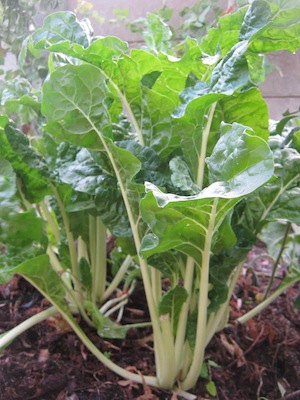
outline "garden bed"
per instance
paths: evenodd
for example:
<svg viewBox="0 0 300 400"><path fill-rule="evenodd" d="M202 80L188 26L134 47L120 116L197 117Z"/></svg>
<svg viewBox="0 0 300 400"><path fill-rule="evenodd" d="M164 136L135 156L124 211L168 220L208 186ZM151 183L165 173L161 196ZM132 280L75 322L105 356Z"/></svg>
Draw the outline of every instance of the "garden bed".
<svg viewBox="0 0 300 400"><path fill-rule="evenodd" d="M246 324L237 326L232 324L214 337L207 350L210 378L200 379L193 393L197 394L199 399L206 398L215 398L222 400L255 400L260 398L275 399L299 399L300 359L300 326L299 311L292 306L297 294L297 287L292 287L257 317ZM56 400L135 399L145 400L160 399L180 399L176 394L136 384L122 379L106 368L88 352L77 337L61 319L53 318L32 328L23 334L0 355L0 398L13 400L24 399ZM154 357L150 330L130 330L126 339L109 341L102 339L93 331L82 324L82 326L96 345L121 366L147 375L154 375ZM49 306L40 294L21 278L16 276L12 281L0 287L0 332L7 330L23 320ZM259 287L253 284L253 277L248 275L239 279L236 293L231 302L230 322L242 315L248 308L253 306L263 289L264 278L260 276ZM148 317L140 288L133 296L127 309L125 319L138 318L142 320ZM206 385L211 380L215 383L217 390L216 397L208 396ZM268 269L267 260L261 259L257 267L261 272Z"/></svg>

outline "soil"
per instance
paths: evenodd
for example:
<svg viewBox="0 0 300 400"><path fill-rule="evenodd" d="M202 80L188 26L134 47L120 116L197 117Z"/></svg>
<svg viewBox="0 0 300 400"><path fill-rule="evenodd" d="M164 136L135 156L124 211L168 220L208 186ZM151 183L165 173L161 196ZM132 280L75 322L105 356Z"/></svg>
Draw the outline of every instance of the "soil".
<svg viewBox="0 0 300 400"><path fill-rule="evenodd" d="M269 260L262 257L256 261L254 269L246 268L237 285L237 289L230 303L230 318L228 326L214 337L207 349L208 376L199 380L197 386L189 392L196 394L198 399L241 400L300 400L300 310L292 306L299 292L296 286L292 287L259 315L244 325L239 325L232 323L241 315L256 304L264 290L266 278L270 271ZM133 383L119 377L106 368L89 352L64 322L56 318L51 318L27 331L16 339L0 356L0 400L123 400L127 399L150 400L181 400L177 394ZM104 340L81 322L81 326L100 349L121 366L146 375L155 375L154 357L150 330L130 330L126 340ZM23 320L49 306L43 297L22 278L15 276L8 284L0 286L0 334L16 325ZM127 318L134 317L147 318L142 291L135 293L128 307ZM280 280L284 273L283 269L277 272ZM255 249L250 259L256 259ZM211 395L215 387L217 392L215 396Z"/></svg>

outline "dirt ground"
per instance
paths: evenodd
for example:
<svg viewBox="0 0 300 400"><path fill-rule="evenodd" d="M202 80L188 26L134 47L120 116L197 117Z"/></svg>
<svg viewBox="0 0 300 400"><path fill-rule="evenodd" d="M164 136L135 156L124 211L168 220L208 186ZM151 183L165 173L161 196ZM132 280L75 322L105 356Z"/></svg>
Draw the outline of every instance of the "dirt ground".
<svg viewBox="0 0 300 400"><path fill-rule="evenodd" d="M298 287L292 287L259 315L244 325L233 324L234 320L255 304L263 290L268 261L262 258L258 264L256 272L241 277L230 305L231 309L229 325L214 337L207 349L208 375L207 379L199 379L197 386L189 392L196 394L199 399L242 400L300 400L300 311L292 306L299 292ZM90 354L76 336L62 321L52 318L32 328L23 334L0 355L0 400L123 400L128 399L151 400L161 399L180 400L177 394L143 386L122 379L103 366L94 356ZM154 354L149 330L139 331L131 330L125 340L108 341L100 338L95 332L81 324L95 344L120 366L149 375L154 375ZM16 325L23 320L48 306L40 294L20 277L14 277L8 284L0 286L0 334ZM142 292L134 295L128 311L146 318L145 306ZM207 385L211 380L215 383L217 393L214 397L209 394Z"/></svg>

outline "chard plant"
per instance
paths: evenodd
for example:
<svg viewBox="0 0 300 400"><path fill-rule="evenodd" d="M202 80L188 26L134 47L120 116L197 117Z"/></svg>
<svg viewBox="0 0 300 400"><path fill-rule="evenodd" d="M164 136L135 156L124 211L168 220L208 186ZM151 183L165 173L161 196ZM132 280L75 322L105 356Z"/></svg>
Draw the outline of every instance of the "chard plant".
<svg viewBox="0 0 300 400"><path fill-rule="evenodd" d="M171 55L165 43L169 28L157 18L152 33L157 35L149 50L129 49L127 44L116 37L94 37L90 26L70 12L60 12L49 15L41 28L31 35L25 46L38 58L49 52L49 74L43 85L39 107L40 134L28 139L6 115L0 118L0 199L1 281L6 282L16 272L29 281L52 303L52 307L29 319L0 338L0 348L4 348L25 329L59 311L90 351L102 362L122 377L167 389L178 389L185 398L195 398L185 391L192 389L200 374L207 345L215 333L224 327L228 318L228 305L246 255L263 229L271 222L284 219L299 226L299 146L281 134L269 137L267 106L257 86L264 80L264 54L279 50L295 51L299 48L300 6L298 1L257 1L221 18L218 27L210 30L200 43L189 37L185 40L183 56ZM134 325L122 325L122 311L139 275L143 284L152 327L156 368L156 376L141 376L121 368L99 351L76 322L74 315L78 314L103 337L120 338ZM120 251L114 265L115 275L109 276L107 270L107 243L112 237ZM300 279L299 265L294 262L284 283L286 288ZM30 93L13 101L30 107Z"/></svg>

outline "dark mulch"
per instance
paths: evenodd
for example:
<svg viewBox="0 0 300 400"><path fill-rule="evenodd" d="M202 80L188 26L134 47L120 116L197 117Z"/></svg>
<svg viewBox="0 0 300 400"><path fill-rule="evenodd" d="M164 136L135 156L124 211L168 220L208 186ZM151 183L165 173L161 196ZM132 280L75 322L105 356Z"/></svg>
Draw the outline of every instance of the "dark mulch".
<svg viewBox="0 0 300 400"><path fill-rule="evenodd" d="M258 316L243 326L231 325L215 336L207 350L207 357L210 362L209 373L217 388L217 394L214 398L208 394L206 388L209 379L200 379L198 385L192 392L198 395L198 399L243 400L256 400L260 399L277 400L300 400L300 324L299 311L292 306L297 294L297 287L292 287ZM0 355L0 400L95 400L134 399L145 400L168 399L180 399L176 394L152 388L144 387L120 378L103 366L94 356L90 354L76 336L62 321L53 318L32 328L23 334ZM132 330L126 340L106 341L97 336L93 331L82 325L97 346L120 365L145 374L154 374L154 359L151 338L149 331L139 332ZM45 300L23 279L16 277L12 281L0 287L0 334L30 316L46 307ZM254 304L262 289L263 278L259 285L254 284L253 276L246 276L239 280L236 294L231 302L231 322ZM137 293L137 297L142 308L141 293ZM133 302L131 306L138 308Z"/></svg>

